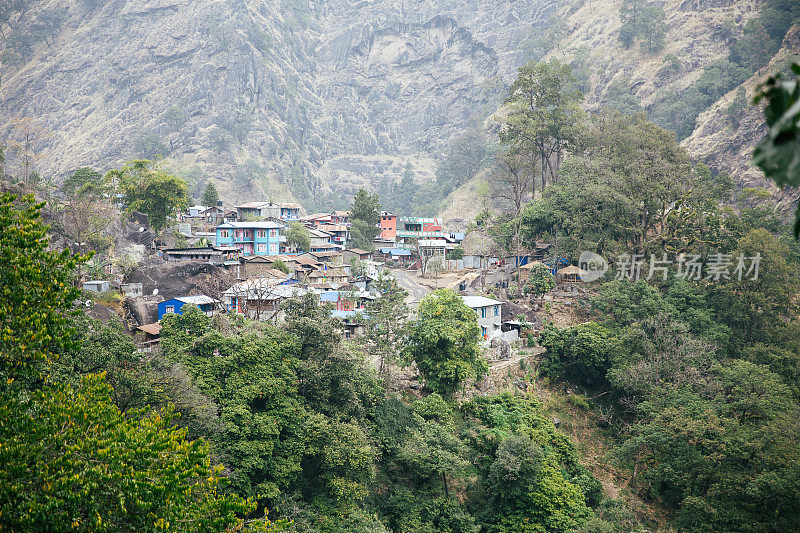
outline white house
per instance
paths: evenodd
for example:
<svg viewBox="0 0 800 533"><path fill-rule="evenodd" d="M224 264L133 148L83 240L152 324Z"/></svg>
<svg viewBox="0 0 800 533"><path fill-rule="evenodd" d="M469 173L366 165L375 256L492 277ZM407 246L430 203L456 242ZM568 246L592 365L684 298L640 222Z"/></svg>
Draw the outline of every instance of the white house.
<svg viewBox="0 0 800 533"><path fill-rule="evenodd" d="M480 296L460 296L465 304L476 312L479 325L481 329L481 333L486 340L496 335L501 333L502 302L492 299Z"/></svg>

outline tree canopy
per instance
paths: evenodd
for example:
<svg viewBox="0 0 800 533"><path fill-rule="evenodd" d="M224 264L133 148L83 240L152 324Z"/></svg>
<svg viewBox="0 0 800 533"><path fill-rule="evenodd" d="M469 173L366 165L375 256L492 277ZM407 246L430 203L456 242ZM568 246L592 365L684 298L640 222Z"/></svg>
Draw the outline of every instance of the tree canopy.
<svg viewBox="0 0 800 533"><path fill-rule="evenodd" d="M147 160L134 160L125 164L119 169L112 170L107 173L109 180L118 185L124 195L124 205L126 209L138 210L148 215L151 226L156 230L160 231L171 225L178 210L187 206L189 199L187 182L160 168L156 162Z"/></svg>
<svg viewBox="0 0 800 533"><path fill-rule="evenodd" d="M206 186L203 192L201 200L201 204L208 207L216 207L219 201L219 195L216 188L213 183L209 182Z"/></svg>
<svg viewBox="0 0 800 533"><path fill-rule="evenodd" d="M486 371L487 365L481 356L479 348L480 334L475 311L465 305L461 297L451 290L443 289L432 292L420 302L416 319L409 324L409 332L406 350L407 357L416 363L426 383L434 390L446 397L452 397L462 382L469 378L479 379Z"/></svg>
<svg viewBox="0 0 800 533"><path fill-rule="evenodd" d="M380 232L379 228L381 207L377 194L371 194L360 188L354 197L351 209L351 227L350 231L351 235L350 240L352 247L368 250L373 250L373 240Z"/></svg>

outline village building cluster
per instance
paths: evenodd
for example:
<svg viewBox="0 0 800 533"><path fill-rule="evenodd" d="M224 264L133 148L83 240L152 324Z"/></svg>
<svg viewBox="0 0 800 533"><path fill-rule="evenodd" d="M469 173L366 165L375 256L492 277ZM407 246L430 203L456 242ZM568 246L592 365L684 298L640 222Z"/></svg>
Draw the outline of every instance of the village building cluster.
<svg viewBox="0 0 800 533"><path fill-rule="evenodd" d="M518 256L506 256L492 239L479 229L470 233L446 232L439 218L408 217L382 212L372 251L351 247L351 214L348 210L304 215L299 205L292 203L250 202L229 208L222 206L192 206L178 216L176 229L183 240L180 246L158 247L157 252L165 264L209 265L225 273L229 284L210 294L163 294L159 297L150 322L136 325L141 348L148 351L158 344L161 319L170 314L182 314L185 305L194 305L208 316L226 312L256 320L279 322L284 318L282 302L312 293L342 322L345 338L362 334L371 304L379 297L373 286L383 270L392 267L429 274L445 271L467 271L451 288L461 293L466 305L475 310L482 336L488 342L498 338L517 339L524 324L504 308L504 302L469 290L478 274L469 274L510 264L525 277L531 265L542 260L549 253L549 245L541 243ZM287 232L292 224L300 224L308 233L308 245L302 250L288 241ZM158 288L146 295L140 282L121 285L122 291L128 299L146 300L155 296ZM100 293L109 290L108 281L88 281L83 285L86 290ZM560 272L555 264L553 273Z"/></svg>

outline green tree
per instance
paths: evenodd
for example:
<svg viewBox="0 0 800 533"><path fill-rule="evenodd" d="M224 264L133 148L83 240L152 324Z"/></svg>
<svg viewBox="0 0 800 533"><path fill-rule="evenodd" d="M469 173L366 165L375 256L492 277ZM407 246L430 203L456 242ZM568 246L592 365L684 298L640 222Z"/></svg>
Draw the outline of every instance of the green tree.
<svg viewBox="0 0 800 533"><path fill-rule="evenodd" d="M745 523L750 530L795 530L799 524L800 509L797 487L800 480L800 460L798 442L800 413L787 388L778 377L759 365L733 359L729 364L717 364L706 370L694 369L692 382L682 381L679 386L658 389L639 405L640 420L630 428L631 436L621 447L622 456L650 466L640 470L642 478L650 482L653 489L666 503L678 508L677 527L687 531L716 531L739 530Z"/></svg>
<svg viewBox="0 0 800 533"><path fill-rule="evenodd" d="M100 531L143 530L219 531L244 525L237 516L251 512L255 508L238 496L219 496L222 467L211 467L207 445L202 441L186 441L186 430L173 427L171 410L129 409L125 416L111 401L111 390L100 373L82 378L68 370L70 361L54 364L59 354L72 354L81 348L68 314L80 292L68 282L75 265L86 258L48 250L47 229L38 219L42 205L27 197L16 206L12 195L2 195L0 203L0 313L2 381L0 388L0 481L0 528L18 531ZM71 362L89 362L89 358L82 355Z"/></svg>
<svg viewBox="0 0 800 533"><path fill-rule="evenodd" d="M373 288L380 296L370 304L366 324L365 340L369 351L377 357L379 362L379 374L383 376L386 372L386 362L396 357L401 353L406 331L405 326L405 321L409 311L405 301L407 293L398 283L396 279L382 270Z"/></svg>
<svg viewBox="0 0 800 533"><path fill-rule="evenodd" d="M512 85L505 103L505 119L499 139L528 161L528 174L533 180L540 169L543 190L548 176L552 183L556 180L564 152L572 146L578 135L583 114L580 107L583 96L577 88L570 66L563 64L554 58L545 63L532 62L520 68L518 76ZM535 194L535 181L530 188Z"/></svg>
<svg viewBox="0 0 800 533"><path fill-rule="evenodd" d="M218 203L219 199L219 195L213 183L209 182L206 186L203 192L201 200L202 205L209 207L216 207Z"/></svg>
<svg viewBox="0 0 800 533"><path fill-rule="evenodd" d="M544 295L551 291L556 285L554 277L546 266L542 264L536 264L531 269L529 277L525 282L525 292L529 293L535 298L543 299Z"/></svg>
<svg viewBox="0 0 800 533"><path fill-rule="evenodd" d="M286 233L287 243L294 249L300 251L308 251L310 248L310 231L298 222L295 221L290 223Z"/></svg>
<svg viewBox="0 0 800 533"><path fill-rule="evenodd" d="M276 259L273 263L272 268L276 269L284 273L288 274L292 273L290 269L283 260L279 259Z"/></svg>
<svg viewBox="0 0 800 533"><path fill-rule="evenodd" d="M543 373L551 377L557 378L561 377L585 385L605 384L605 374L609 367L609 357L612 347L612 332L601 325L593 322L588 322L560 330L550 324L546 325L540 336L540 343L546 350L545 360L542 365Z"/></svg>
<svg viewBox="0 0 800 533"><path fill-rule="evenodd" d="M3 395L0 408L0 475L0 500L3 510L0 522L5 528L18 531L133 531L222 531L243 525L239 516L251 512L255 507L238 496L219 495L222 467L211 467L208 446L204 441L186 441L186 430L172 426L173 415L167 410L146 415L141 411L125 416L110 401L111 389L99 376L90 376L77 388L67 385L45 387L24 398Z"/></svg>
<svg viewBox="0 0 800 533"><path fill-rule="evenodd" d="M448 478L464 476L469 464L466 458L467 449L465 445L445 427L435 422L427 421L422 423L420 428L412 432L409 438L401 450L399 456L401 462L405 463L411 472L425 480L441 480L446 498L450 498L450 492Z"/></svg>
<svg viewBox="0 0 800 533"><path fill-rule="evenodd" d="M619 36L619 40L626 48L630 47L637 38L641 39L642 50L646 52L655 53L660 51L664 47L667 28L665 21L666 16L663 6L659 3L646 0L623 0L620 9L621 26Z"/></svg>
<svg viewBox="0 0 800 533"><path fill-rule="evenodd" d="M779 76L770 77L758 89L753 102L767 101L764 109L767 125L769 129L765 138L760 141L753 153L753 163L763 170L765 174L779 186L800 186L800 64L793 64L792 69L795 79L782 81ZM800 238L800 205L798 205L794 230L795 238Z"/></svg>
<svg viewBox="0 0 800 533"><path fill-rule="evenodd" d="M708 204L712 191L700 187L687 153L677 143L673 134L649 122L643 114L629 115L614 114L593 116L582 142L585 147L580 156L573 156L565 163L562 178L543 198L528 205L522 217L523 229L529 242L547 232L558 242L561 253L589 250L610 253L660 251L674 242L676 247L717 244L713 230L721 226L713 219L713 205ZM681 239L691 239L688 244Z"/></svg>
<svg viewBox="0 0 800 533"><path fill-rule="evenodd" d="M148 215L151 226L158 231L162 230L171 225L178 210L187 206L189 198L187 182L160 168L156 162L147 160L134 160L125 164L119 169L112 170L107 173L108 179L113 183L117 184L124 193L124 204L127 209L138 210Z"/></svg>
<svg viewBox="0 0 800 533"><path fill-rule="evenodd" d="M796 314L797 279L800 275L797 264L787 243L778 239L763 229L755 229L739 239L737 248L731 252L731 279L722 279L711 287L709 296L712 304L717 308L719 318L730 326L735 336L746 344L769 341L776 333L777 324L792 319ZM741 279L735 270L742 259ZM748 273L751 267L755 267L754 260L758 263L758 274L753 270Z"/></svg>
<svg viewBox="0 0 800 533"><path fill-rule="evenodd" d="M464 380L470 378L478 379L487 371L487 364L479 352L480 332L475 311L466 306L460 296L451 290L443 289L432 292L420 302L416 319L410 322L406 354L407 359L415 361L426 383L434 390L446 397L451 398Z"/></svg>
<svg viewBox="0 0 800 533"><path fill-rule="evenodd" d="M18 378L35 379L41 368L40 363L50 358L54 352L69 349L73 343L69 334L67 313L81 293L80 288L73 287L73 270L86 256L70 256L68 249L60 252L49 250L49 240L46 235L47 229L39 220L43 204L35 204L32 195L16 203L18 197L3 193L0 197L0 296L0 377L1 387L6 387Z"/></svg>
<svg viewBox="0 0 800 533"><path fill-rule="evenodd" d="M377 194L369 194L365 189L359 189L354 198L351 210L351 220L352 222L350 239L352 247L368 250L372 250L374 238L380 233L379 225L381 208Z"/></svg>
<svg viewBox="0 0 800 533"><path fill-rule="evenodd" d="M60 221L63 229L70 239L79 243L85 243L97 252L103 252L114 243L110 236L104 232L114 220L115 209L109 199L112 189L110 185L104 178L102 174L89 167L83 167L74 171L66 181L62 188L69 203L60 213Z"/></svg>

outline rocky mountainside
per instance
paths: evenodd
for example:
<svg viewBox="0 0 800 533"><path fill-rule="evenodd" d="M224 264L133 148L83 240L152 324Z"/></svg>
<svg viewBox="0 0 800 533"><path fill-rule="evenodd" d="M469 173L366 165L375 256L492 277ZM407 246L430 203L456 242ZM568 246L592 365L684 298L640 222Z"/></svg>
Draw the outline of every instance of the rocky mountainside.
<svg viewBox="0 0 800 533"><path fill-rule="evenodd" d="M549 0L460 2L382 1L369 2L285 0L278 2L258 0L143 0L75 1L41 0L30 2L24 13L4 27L7 32L55 12L62 17L52 36L35 43L26 55L2 55L4 73L0 82L0 123L7 124L16 117L29 117L45 132L35 149L43 156L37 163L41 173L61 178L71 169L87 164L106 169L134 157L158 156L198 188L211 179L229 200L293 195L307 204L343 204L353 189L385 174L397 180L409 164L421 179L431 176L437 151L469 122L492 112L516 67L527 59L519 46L548 16L554 5Z"/></svg>
<svg viewBox="0 0 800 533"><path fill-rule="evenodd" d="M384 178L398 181L409 168L417 181L430 179L444 147L468 127L493 128L491 119L519 65L547 54L569 60L583 76L588 107L597 107L610 98L610 88L620 87L644 106L696 82L708 64L727 55L727 45L715 30L728 21L740 25L757 12L757 0L665 0L668 30L664 49L654 54L624 49L618 41L620 0L441 0L434 2L412 0L30 0L2 26L0 57L0 138L20 135L13 120L27 116L40 132L32 145L38 171L57 182L81 164L107 170L135 157L164 157L164 163L188 180L197 195L207 181L214 182L226 200L296 198L309 209L344 205L358 186L374 187ZM686 147L722 168L753 174L739 154L711 155L718 136L713 106L700 120ZM742 139L751 139L755 122L742 121Z"/></svg>

